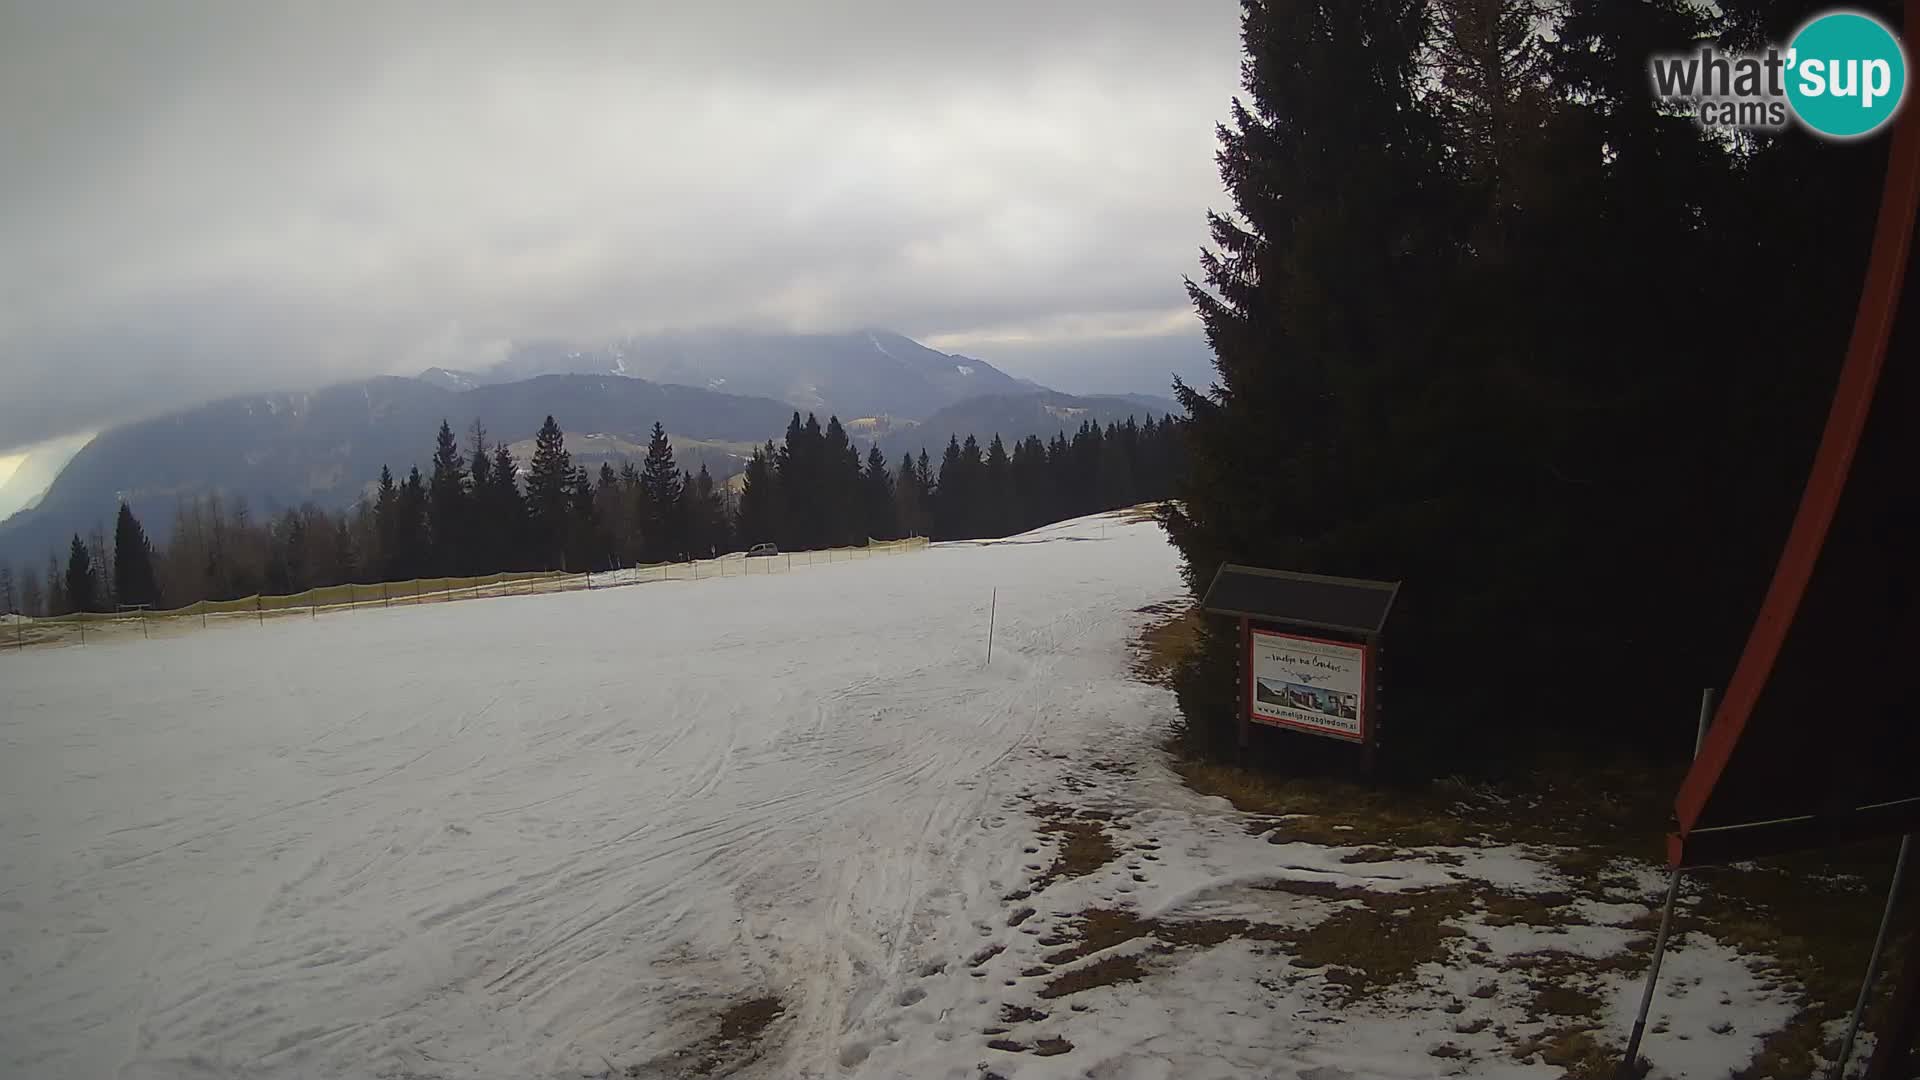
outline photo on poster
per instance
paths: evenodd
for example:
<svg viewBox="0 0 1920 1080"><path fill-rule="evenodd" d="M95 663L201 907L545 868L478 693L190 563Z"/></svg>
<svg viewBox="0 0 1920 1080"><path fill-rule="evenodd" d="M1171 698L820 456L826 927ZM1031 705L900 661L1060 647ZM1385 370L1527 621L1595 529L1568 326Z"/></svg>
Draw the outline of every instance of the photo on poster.
<svg viewBox="0 0 1920 1080"><path fill-rule="evenodd" d="M1253 721L1306 729L1326 736L1358 741L1364 738L1365 653L1362 646L1256 631L1251 634L1253 684L1249 707Z"/></svg>

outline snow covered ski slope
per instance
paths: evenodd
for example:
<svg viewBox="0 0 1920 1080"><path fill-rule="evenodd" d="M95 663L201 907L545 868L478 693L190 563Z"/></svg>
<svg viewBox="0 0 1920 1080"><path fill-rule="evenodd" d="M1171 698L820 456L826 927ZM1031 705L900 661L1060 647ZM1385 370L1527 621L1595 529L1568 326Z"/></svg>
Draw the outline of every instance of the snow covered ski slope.
<svg viewBox="0 0 1920 1080"><path fill-rule="evenodd" d="M1165 692L1128 680L1126 643L1145 605L1179 595L1174 555L1155 526L1107 515L1024 536L764 578L735 578L351 614L0 658L0 1076L49 1078L266 1076L575 1077L661 1058L698 1040L717 1010L753 994L781 998L783 1037L765 1075L894 1074L869 1056L933 959L919 947L933 929L1001 916L997 880L1016 881L1023 861L1014 795L1058 774L1055 757L1141 734L1165 718ZM984 664L990 589L999 594L992 665Z"/></svg>
<svg viewBox="0 0 1920 1080"><path fill-rule="evenodd" d="M776 574L364 611L0 656L0 1080L201 1080L276 1077L516 1080L858 1078L1179 1080L1491 1077L1546 1080L1603 1066L1632 1019L1661 872L1630 859L1496 835L1508 803L1429 844L1369 835L1329 814L1252 815L1182 785L1159 748L1174 711L1170 693L1132 677L1129 642L1144 623L1184 602L1173 553L1154 525L1108 514L1014 538ZM1780 966L1690 930L1668 958L1647 1047L1655 1080L1727 1076L1800 1014L1799 992ZM992 664L985 663L990 597L999 589Z"/></svg>

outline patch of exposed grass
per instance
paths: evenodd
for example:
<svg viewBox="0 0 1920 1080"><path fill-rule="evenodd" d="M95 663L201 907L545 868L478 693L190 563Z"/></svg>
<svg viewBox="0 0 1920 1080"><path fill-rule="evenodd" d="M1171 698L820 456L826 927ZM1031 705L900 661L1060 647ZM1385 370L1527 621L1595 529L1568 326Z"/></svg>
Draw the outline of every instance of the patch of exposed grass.
<svg viewBox="0 0 1920 1080"><path fill-rule="evenodd" d="M1034 807L1034 813L1042 819L1039 832L1056 840L1060 846L1052 864L1033 881L1032 890L1038 891L1058 880L1090 874L1118 858L1118 852L1101 823L1103 819L1092 812L1073 813L1069 808L1052 805Z"/></svg>
<svg viewBox="0 0 1920 1080"><path fill-rule="evenodd" d="M1156 923L1117 909L1091 908L1073 917L1067 924L1078 936L1078 942L1042 958L1049 965L1065 964L1138 938L1154 934L1158 928Z"/></svg>
<svg viewBox="0 0 1920 1080"><path fill-rule="evenodd" d="M1037 1056L1043 1057L1058 1056L1069 1052L1074 1048L1074 1044L1062 1037L1044 1037L1036 1040L1032 1052Z"/></svg>
<svg viewBox="0 0 1920 1080"><path fill-rule="evenodd" d="M1410 980L1421 964L1447 961L1453 940L1464 936L1464 932L1447 921L1461 916L1471 905L1471 894L1462 888L1446 888L1403 894L1375 894L1364 906L1344 908L1311 927L1286 934L1296 966L1332 969L1327 981L1344 987L1349 999L1365 996Z"/></svg>
<svg viewBox="0 0 1920 1080"><path fill-rule="evenodd" d="M1259 890L1285 893L1322 899L1368 902L1380 894L1357 886L1348 886L1321 880L1275 879L1252 886Z"/></svg>
<svg viewBox="0 0 1920 1080"><path fill-rule="evenodd" d="M1048 1014L1027 1006L1003 1005L1001 1009L1000 1019L1003 1024L1012 1024L1044 1020L1048 1018Z"/></svg>
<svg viewBox="0 0 1920 1080"><path fill-rule="evenodd" d="M1482 920L1484 925L1496 927L1518 924L1539 927L1557 927L1587 924L1587 920L1569 908L1576 898L1565 891L1534 894L1487 891L1480 895L1486 913Z"/></svg>
<svg viewBox="0 0 1920 1080"><path fill-rule="evenodd" d="M759 1055L759 1043L771 1026L784 1013L784 1005L780 998L768 995L752 998L735 1003L719 1013L716 1033L673 1056L687 1061L680 1075L695 1077L709 1077L752 1060ZM633 1065L625 1069L628 1077L651 1075L647 1070L652 1066Z"/></svg>
<svg viewBox="0 0 1920 1080"><path fill-rule="evenodd" d="M1172 604L1156 604L1139 609L1140 613L1157 617L1137 637L1132 670L1135 677L1141 681L1164 686L1170 686L1174 670L1179 661L1198 641L1202 616L1197 607Z"/></svg>
<svg viewBox="0 0 1920 1080"><path fill-rule="evenodd" d="M1588 1018L1597 1017L1603 1004L1597 997L1569 985L1557 983L1535 983L1529 1006L1536 1016L1550 1016Z"/></svg>
<svg viewBox="0 0 1920 1080"><path fill-rule="evenodd" d="M1108 958L1059 975L1039 991L1038 997L1051 1000L1097 987L1138 981L1148 974L1138 958L1129 955Z"/></svg>

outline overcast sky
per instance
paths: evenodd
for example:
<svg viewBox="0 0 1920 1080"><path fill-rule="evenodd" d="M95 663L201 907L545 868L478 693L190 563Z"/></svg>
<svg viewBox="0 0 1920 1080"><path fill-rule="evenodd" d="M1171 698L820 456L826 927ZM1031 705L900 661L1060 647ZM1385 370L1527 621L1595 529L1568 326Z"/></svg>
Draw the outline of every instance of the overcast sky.
<svg viewBox="0 0 1920 1080"><path fill-rule="evenodd" d="M521 338L596 339L657 329L726 326L809 329L885 326L1071 391L1161 388L1170 369L1205 378L1205 353L1180 286L1205 238L1203 212L1222 205L1212 133L1237 85L1237 6L1230 0L877 2L213 4L0 1L0 451L223 394L443 366L483 366Z"/></svg>

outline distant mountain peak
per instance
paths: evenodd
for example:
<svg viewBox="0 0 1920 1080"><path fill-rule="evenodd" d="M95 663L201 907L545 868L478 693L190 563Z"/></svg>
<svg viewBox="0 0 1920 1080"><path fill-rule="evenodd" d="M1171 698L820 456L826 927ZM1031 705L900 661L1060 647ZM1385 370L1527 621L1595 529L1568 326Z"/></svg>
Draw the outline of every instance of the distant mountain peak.
<svg viewBox="0 0 1920 1080"><path fill-rule="evenodd" d="M972 396L1039 389L1037 384L1013 378L985 361L939 352L891 329L869 327L845 332L779 333L736 330L666 332L588 345L572 342L530 342L517 345L500 364L482 373L452 372L482 383L523 379L549 373L617 374L781 400L798 409L850 417L893 416L919 419ZM435 375L435 385L449 385L444 377Z"/></svg>

